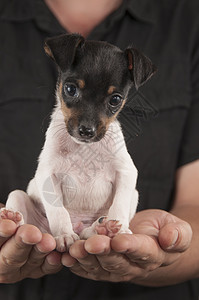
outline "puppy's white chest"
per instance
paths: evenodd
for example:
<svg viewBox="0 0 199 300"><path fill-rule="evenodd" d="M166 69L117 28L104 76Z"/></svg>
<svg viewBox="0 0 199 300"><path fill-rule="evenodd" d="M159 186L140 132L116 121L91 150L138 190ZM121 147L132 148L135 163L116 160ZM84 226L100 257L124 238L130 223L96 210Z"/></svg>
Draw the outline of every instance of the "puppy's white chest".
<svg viewBox="0 0 199 300"><path fill-rule="evenodd" d="M86 211L94 212L107 209L110 205L112 201L113 185L115 178L115 171L111 159L111 155L105 155L104 150L94 145L88 145L81 145L74 151L66 153L61 153L59 164L56 168L56 172L55 176L59 177L57 181L61 181L61 192L63 196L63 201L64 205L67 209L78 210L79 212Z"/></svg>

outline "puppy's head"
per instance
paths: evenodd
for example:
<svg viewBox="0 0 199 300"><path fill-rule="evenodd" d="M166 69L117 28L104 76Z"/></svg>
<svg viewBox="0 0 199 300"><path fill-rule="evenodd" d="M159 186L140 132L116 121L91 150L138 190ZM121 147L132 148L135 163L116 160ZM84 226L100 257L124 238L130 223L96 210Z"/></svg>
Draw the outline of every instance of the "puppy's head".
<svg viewBox="0 0 199 300"><path fill-rule="evenodd" d="M57 86L57 93L61 106L68 132L77 142L95 142L103 138L111 122L113 122L125 103L130 89L133 85L137 88L143 84L154 74L155 68L151 61L137 50L133 48L128 48L124 51L108 43L96 41L85 41L83 37L77 34L66 34L53 38L47 39L45 45L45 52L55 61L59 68L60 74Z"/></svg>

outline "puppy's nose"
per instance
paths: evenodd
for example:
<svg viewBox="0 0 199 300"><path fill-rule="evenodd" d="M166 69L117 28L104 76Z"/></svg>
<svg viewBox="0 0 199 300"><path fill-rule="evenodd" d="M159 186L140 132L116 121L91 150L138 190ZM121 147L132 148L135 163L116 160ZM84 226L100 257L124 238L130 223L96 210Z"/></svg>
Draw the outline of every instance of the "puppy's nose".
<svg viewBox="0 0 199 300"><path fill-rule="evenodd" d="M87 127L83 125L82 125L80 126L79 127L79 135L82 137L90 138L94 137L95 133L95 128L93 127Z"/></svg>

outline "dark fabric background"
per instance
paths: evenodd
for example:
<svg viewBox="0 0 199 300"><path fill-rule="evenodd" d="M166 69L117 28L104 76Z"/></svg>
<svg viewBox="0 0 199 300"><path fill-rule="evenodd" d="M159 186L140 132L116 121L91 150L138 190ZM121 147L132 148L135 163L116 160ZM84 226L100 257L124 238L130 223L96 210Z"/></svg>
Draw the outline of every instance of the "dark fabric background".
<svg viewBox="0 0 199 300"><path fill-rule="evenodd" d="M89 39L105 40L118 46L123 49L132 44L148 55L158 68L157 74L142 88L137 93L132 89L126 108L122 111L120 118L128 149L139 171L138 184L138 189L140 197L138 209L157 208L168 210L172 203L175 172L178 167L199 158L199 141L198 137L199 119L199 20L198 16L199 6L197 0L141 0L125 0L122 6L110 16L90 34ZM1 0L0 5L0 162L0 193L1 201L5 202L9 192L16 188L25 189L29 181L34 175L37 163L37 159L44 141L44 134L49 122L49 116L55 101L54 95L57 71L54 65L46 56L43 49L44 38L65 32L41 0ZM66 268L57 274L35 280L27 279L21 282L9 285L5 284L0 285L0 299L9 300L41 299L45 300L56 299L104 299L133 299L137 300L164 299L198 300L198 281L192 281L169 287L155 288L142 287L127 283L114 283L96 282L80 278L72 274Z"/></svg>

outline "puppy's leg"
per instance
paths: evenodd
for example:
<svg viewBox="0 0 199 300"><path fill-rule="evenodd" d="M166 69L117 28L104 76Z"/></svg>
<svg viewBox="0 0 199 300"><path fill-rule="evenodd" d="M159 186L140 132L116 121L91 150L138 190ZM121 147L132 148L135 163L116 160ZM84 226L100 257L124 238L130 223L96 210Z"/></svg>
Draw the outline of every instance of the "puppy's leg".
<svg viewBox="0 0 199 300"><path fill-rule="evenodd" d="M116 191L114 197L113 202L108 212L108 216L103 216L97 219L91 226L84 229L80 234L80 238L86 239L96 234L101 234L109 236L111 238L120 233L125 233L132 234L132 232L129 228L129 224L134 215L135 214L138 202L138 193L136 189L135 190L135 185L137 177L137 171L135 167L132 163L130 160L129 168L125 172L121 172L117 174L115 186Z"/></svg>
<svg viewBox="0 0 199 300"><path fill-rule="evenodd" d="M31 224L36 226L43 232L50 232L47 220L40 208L29 196L28 194L21 190L15 190L9 194L6 204L6 207L1 209L0 212L0 218L5 219L9 219L13 221L19 226L23 225L24 223L27 224Z"/></svg>
<svg viewBox="0 0 199 300"><path fill-rule="evenodd" d="M130 222L132 220L136 212L137 207L138 203L139 195L137 190L135 189L133 193L131 204L129 218Z"/></svg>
<svg viewBox="0 0 199 300"><path fill-rule="evenodd" d="M56 249L61 252L66 251L75 240L79 239L79 237L73 230L71 221L70 216L67 210L64 206L64 202L62 190L61 186L62 182L58 180L55 174L43 174L39 173L39 174L36 178L36 183L38 190L40 199L44 207L47 219L49 224L50 230L55 239L57 244ZM48 179L48 192L44 187L44 183L47 177ZM31 188L29 186L29 191Z"/></svg>
<svg viewBox="0 0 199 300"><path fill-rule="evenodd" d="M6 204L6 207L1 209L0 211L0 215L1 219L7 219L11 220L15 222L17 226L20 226L24 224L24 217L26 220L27 215L26 204L25 205L26 200L26 196L25 192L19 190L15 190L9 194Z"/></svg>
<svg viewBox="0 0 199 300"><path fill-rule="evenodd" d="M115 188L115 192L113 201L111 207L109 208L107 220L108 221L107 226L109 230L113 229L112 231L113 237L115 231L118 233L132 233L129 227L129 223L136 211L138 200L138 194L135 188L137 179L137 170L134 165L127 151L123 151L117 159L116 164L116 179L114 184ZM113 228L115 227L113 222L110 223L109 221L119 221L115 223L117 228ZM119 224L121 225L119 231L115 230L118 228Z"/></svg>

